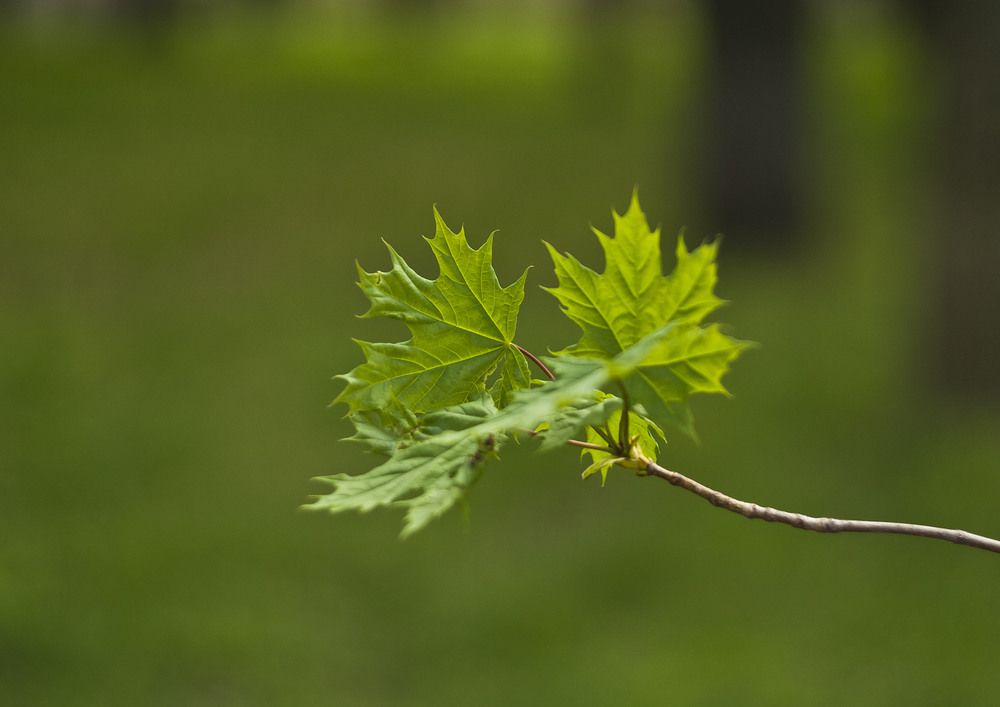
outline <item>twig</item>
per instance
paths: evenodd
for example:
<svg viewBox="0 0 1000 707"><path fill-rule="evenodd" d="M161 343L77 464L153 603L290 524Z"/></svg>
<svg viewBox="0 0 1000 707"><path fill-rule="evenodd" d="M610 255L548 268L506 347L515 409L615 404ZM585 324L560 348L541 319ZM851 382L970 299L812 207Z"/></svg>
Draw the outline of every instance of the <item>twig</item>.
<svg viewBox="0 0 1000 707"><path fill-rule="evenodd" d="M884 533L909 535L940 539L963 545L1000 553L1000 540L974 534L962 530L941 528L933 526L877 521L847 520L810 516L783 511L735 499L703 485L681 474L664 468L649 460L642 460L647 462L644 469L646 474L664 479L671 484L685 489L703 498L713 505L739 514L747 518L784 523L800 529L824 533L851 532Z"/></svg>
<svg viewBox="0 0 1000 707"><path fill-rule="evenodd" d="M550 380L555 380L554 374L533 354L524 348L516 344L511 344L516 348L525 356L538 366Z"/></svg>
<svg viewBox="0 0 1000 707"><path fill-rule="evenodd" d="M587 449L592 449L601 451L616 455L617 451L609 447L587 442L573 439L571 439L566 441L567 444ZM526 434L532 437L544 437L544 433L538 431L525 428L518 428L519 432Z"/></svg>

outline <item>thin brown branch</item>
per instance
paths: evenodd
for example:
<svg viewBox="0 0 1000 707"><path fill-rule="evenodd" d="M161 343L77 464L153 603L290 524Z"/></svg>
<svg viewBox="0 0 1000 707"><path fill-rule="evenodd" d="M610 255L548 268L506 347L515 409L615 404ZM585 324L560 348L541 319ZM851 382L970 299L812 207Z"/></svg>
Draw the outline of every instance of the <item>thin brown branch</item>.
<svg viewBox="0 0 1000 707"><path fill-rule="evenodd" d="M738 500L707 487L679 473L666 469L651 461L645 460L645 474L664 479L673 485L683 488L701 497L713 505L739 514L747 518L787 524L799 529L825 533L853 532L902 534L946 540L950 542L1000 553L1000 540L974 534L962 530L941 528L933 526L877 521L845 520L833 518L815 517L783 511Z"/></svg>
<svg viewBox="0 0 1000 707"><path fill-rule="evenodd" d="M606 452L610 454L617 454L616 450L610 447L573 439L566 440L566 444L583 448L596 450ZM544 437L544 433L538 431L525 428L518 428L518 431L533 437L538 436Z"/></svg>
<svg viewBox="0 0 1000 707"><path fill-rule="evenodd" d="M543 362L530 352L524 348L516 344L511 344L516 348L526 357L539 367L546 376L551 380L555 380L554 374L547 368Z"/></svg>

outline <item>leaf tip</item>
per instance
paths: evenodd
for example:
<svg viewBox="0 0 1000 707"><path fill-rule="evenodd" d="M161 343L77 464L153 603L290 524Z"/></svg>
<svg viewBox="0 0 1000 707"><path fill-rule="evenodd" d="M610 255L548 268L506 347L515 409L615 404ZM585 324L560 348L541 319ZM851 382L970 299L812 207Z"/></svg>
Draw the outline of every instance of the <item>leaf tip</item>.
<svg viewBox="0 0 1000 707"><path fill-rule="evenodd" d="M433 212L435 220L436 230L435 237L439 235L450 236L462 236L464 239L464 225L456 232L452 231L445 222L435 203L433 207ZM429 242L434 239L425 237L425 239Z"/></svg>
<svg viewBox="0 0 1000 707"><path fill-rule="evenodd" d="M629 203L629 205L624 215L625 217L633 214L644 215L641 209L638 192L639 192L638 184L635 184L633 190Z"/></svg>

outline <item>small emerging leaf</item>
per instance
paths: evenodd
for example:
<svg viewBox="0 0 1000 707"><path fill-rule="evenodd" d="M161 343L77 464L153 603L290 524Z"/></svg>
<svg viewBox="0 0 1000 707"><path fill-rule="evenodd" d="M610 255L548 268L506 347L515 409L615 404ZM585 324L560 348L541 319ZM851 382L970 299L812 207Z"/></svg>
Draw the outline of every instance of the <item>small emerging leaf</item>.
<svg viewBox="0 0 1000 707"><path fill-rule="evenodd" d="M602 486L606 484L608 470L613 465L625 461L625 458L619 457L608 456L593 463L582 472L582 478L585 480L598 471L602 473Z"/></svg>
<svg viewBox="0 0 1000 707"><path fill-rule="evenodd" d="M629 426L634 442L645 456L651 460L656 461L661 443L665 445L666 441L663 431L652 421L648 419L644 410L638 410L634 408L630 411ZM592 427L587 429L586 442L604 446L605 440ZM584 449L582 454L589 454L595 463L610 456L607 452L594 449ZM607 425L612 430L617 430L621 420L621 410L617 409L607 420ZM608 395L609 399L615 396Z"/></svg>

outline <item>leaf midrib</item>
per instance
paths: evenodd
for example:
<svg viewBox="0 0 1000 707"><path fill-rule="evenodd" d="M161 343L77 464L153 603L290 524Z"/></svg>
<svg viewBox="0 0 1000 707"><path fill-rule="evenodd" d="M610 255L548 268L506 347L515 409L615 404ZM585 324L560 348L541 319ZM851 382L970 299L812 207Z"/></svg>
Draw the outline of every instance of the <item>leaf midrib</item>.
<svg viewBox="0 0 1000 707"><path fill-rule="evenodd" d="M508 344L507 338L497 322L487 309L485 304L469 282L464 268L460 267L453 248L452 239L444 238L449 254L455 266L463 278L461 282L477 302L481 310L496 331L497 336L492 336L488 333L473 330L442 320L458 329L481 335L489 339ZM499 282L497 285L501 295L507 296L506 288L499 288ZM446 277L441 267L442 272L439 276L438 280ZM482 278L483 270L479 267L479 277ZM448 278L452 282L459 282L453 279ZM472 250L473 253L478 253L478 250Z"/></svg>

